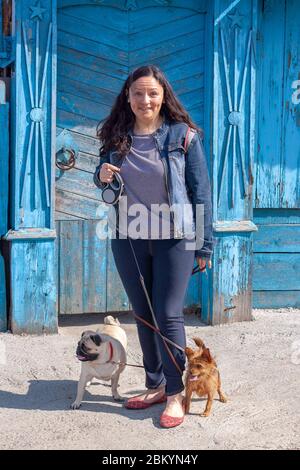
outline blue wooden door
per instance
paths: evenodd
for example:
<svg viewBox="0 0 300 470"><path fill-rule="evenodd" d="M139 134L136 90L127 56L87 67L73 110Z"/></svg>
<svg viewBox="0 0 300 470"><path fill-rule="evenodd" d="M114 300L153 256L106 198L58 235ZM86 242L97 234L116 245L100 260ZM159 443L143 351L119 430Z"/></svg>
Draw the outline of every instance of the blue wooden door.
<svg viewBox="0 0 300 470"><path fill-rule="evenodd" d="M83 1L59 0L58 5L58 67L57 90L57 121L58 151L64 147L75 150L77 154L76 164L72 169L65 171L57 169L56 180L56 204L58 273L58 313L77 313L128 310L130 306L114 265L109 242L97 239L96 230L103 208L99 202L99 191L93 184L92 175L98 160L99 143L95 137L95 130L98 122L106 117L116 96L129 72L138 66L150 63L160 66L166 74L179 97L198 124L204 127L205 85L207 81L205 62L207 49L205 45L207 20L206 1L175 1L169 2L149 0L123 1ZM199 302L199 276L191 280L186 299L186 306Z"/></svg>
<svg viewBox="0 0 300 470"><path fill-rule="evenodd" d="M254 274L253 278L254 302L255 307L269 307L300 306L300 180L299 176L300 162L300 105L296 98L295 89L299 80L300 40L299 0L266 0L260 2L258 47L259 71L259 99L257 131L258 135L255 187L255 201L254 220L259 228L254 240Z"/></svg>

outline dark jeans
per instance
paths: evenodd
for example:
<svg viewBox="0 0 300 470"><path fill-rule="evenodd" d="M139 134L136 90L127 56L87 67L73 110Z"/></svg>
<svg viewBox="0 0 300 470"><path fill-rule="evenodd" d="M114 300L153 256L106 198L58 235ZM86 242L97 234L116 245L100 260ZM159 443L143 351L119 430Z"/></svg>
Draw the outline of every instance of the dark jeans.
<svg viewBox="0 0 300 470"><path fill-rule="evenodd" d="M186 239L147 240L138 239L132 241L133 246L145 283L155 315L158 324L162 334L184 348L186 344L183 310L185 296L192 270L196 251L186 249ZM184 388L182 377L170 357L161 338L150 328L137 320L137 330L143 354L143 360L146 376L146 387L152 390L166 383L166 395L173 395L181 392ZM111 244L115 263L126 292L136 314L153 324L151 312L147 303L146 297L141 285L138 272L128 239L112 239ZM167 342L180 368L184 371L185 365L185 354Z"/></svg>

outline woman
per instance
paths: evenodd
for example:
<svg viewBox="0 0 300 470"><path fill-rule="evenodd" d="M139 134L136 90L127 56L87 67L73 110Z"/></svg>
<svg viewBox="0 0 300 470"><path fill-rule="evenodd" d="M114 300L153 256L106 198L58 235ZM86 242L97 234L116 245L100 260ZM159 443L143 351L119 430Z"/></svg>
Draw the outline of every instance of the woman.
<svg viewBox="0 0 300 470"><path fill-rule="evenodd" d="M121 197L117 207L119 218L117 236L111 243L115 264L134 311L138 317L137 324L138 334L143 354L147 391L128 400L124 406L131 409L144 409L157 403L166 402L166 407L160 419L161 427L173 427L183 423L184 409L182 392L184 388L182 377L185 365L184 347L186 343L183 313L184 300L195 257L201 270L211 266L212 240L211 194L208 174L202 142L202 134L178 100L164 75L156 66L149 65L138 68L128 76L110 114L98 132L102 145L100 153L101 161L95 172L95 182L100 188L112 181L115 172L119 172L125 183L125 196ZM187 248L188 242L196 239L196 208L204 205L204 242L200 248ZM151 311L139 277L139 268L143 276L146 288L152 304L156 320L162 335L178 345L168 344L143 321L153 324ZM144 216L136 222L133 217L136 203ZM163 223L169 218L169 232ZM161 213L156 210L158 205L164 205ZM119 220L125 215L126 225ZM185 153L185 142L189 142L188 149ZM130 245L130 241L136 256L136 261ZM193 139L188 138L190 130Z"/></svg>

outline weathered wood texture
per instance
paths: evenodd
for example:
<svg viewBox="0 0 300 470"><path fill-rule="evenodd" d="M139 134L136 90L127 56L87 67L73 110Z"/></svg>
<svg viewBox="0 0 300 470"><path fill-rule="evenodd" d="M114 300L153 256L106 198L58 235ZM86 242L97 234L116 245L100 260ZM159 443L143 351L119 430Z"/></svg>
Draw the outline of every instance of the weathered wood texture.
<svg viewBox="0 0 300 470"><path fill-rule="evenodd" d="M253 278L254 306L262 308L295 307L300 305L300 275L298 267L300 252L300 123L299 117L300 105L293 98L294 91L293 84L299 78L300 43L299 2L295 0L268 0L260 3L259 17L258 54L259 71L258 76L259 97L257 123L257 145L255 193L255 220L259 228L254 237L254 273Z"/></svg>
<svg viewBox="0 0 300 470"><path fill-rule="evenodd" d="M87 312L91 313L128 310L129 306L128 300L112 260L109 240L102 241L97 238L97 221L70 220L70 221L57 221L57 235L58 275L60 279L58 297L59 295L59 312L63 314Z"/></svg>
<svg viewBox="0 0 300 470"><path fill-rule="evenodd" d="M15 71L12 83L12 172L11 224L14 229L25 227L53 227L53 216L52 212L54 192L53 177L53 165L55 134L54 128L56 113L56 25L56 2L48 0L44 5L48 8L40 8L35 6L35 2L28 0L16 1L15 38L16 57L15 64Z"/></svg>
<svg viewBox="0 0 300 470"><path fill-rule="evenodd" d="M11 123L12 146L10 171L11 175L11 218L10 222L11 230L6 237L10 246L10 272L11 296L10 321L13 333L37 333L57 331L54 243L54 174L56 103L56 0L46 0L39 2L29 0L15 1L14 47L15 51L14 73L12 78Z"/></svg>
<svg viewBox="0 0 300 470"><path fill-rule="evenodd" d="M203 277L203 296L210 307L206 310L202 308L201 319L205 322L214 325L239 321L246 321L252 319L252 291L251 287L252 283L252 233L239 233L222 233L218 234L217 241L214 252L214 257L215 269L208 273L207 277Z"/></svg>
<svg viewBox="0 0 300 470"><path fill-rule="evenodd" d="M19 262L12 262L10 271L12 291L12 305L11 328L14 334L26 333L31 334L53 333L57 331L56 300L55 275L53 267L55 262L54 255L54 241L37 240L31 241L16 241L11 244L11 258Z"/></svg>
<svg viewBox="0 0 300 470"><path fill-rule="evenodd" d="M75 167L69 171L56 170L56 218L59 229L57 243L58 265L59 313L105 312L131 309L115 267L109 241L98 240L95 232L101 211L100 192L94 185L92 175L98 161L99 143L95 137L97 123L106 117L129 72L140 65L154 63L163 69L179 97L197 123L203 127L205 122L204 113L205 84L210 80L205 75L206 45L206 1L172 1L168 7L157 1L118 2L106 1L99 5L83 2L72 2L63 0L58 2L58 60L57 135L66 129L72 142L78 146L78 156ZM200 276L192 277L185 301L185 307L199 306L200 294Z"/></svg>
<svg viewBox="0 0 300 470"><path fill-rule="evenodd" d="M261 308L300 307L300 271L299 267L300 257L300 210L293 210L289 219L289 210L284 209L280 211L265 209L262 215L261 210L255 210L254 216L258 226L259 230L254 236L254 256L253 289L254 307Z"/></svg>
<svg viewBox="0 0 300 470"><path fill-rule="evenodd" d="M5 99L5 83L0 79L0 165L1 169L0 174L0 238L5 235L8 225L8 185L9 149L9 105ZM3 241L0 239L0 331L6 331L7 327L7 311L6 288L5 263L3 255Z"/></svg>
<svg viewBox="0 0 300 470"><path fill-rule="evenodd" d="M293 82L300 79L299 69L300 53L299 0L269 0L260 3L258 52L259 68L259 79L258 134L258 141L255 186L255 208L300 208L300 134L299 105L292 98L294 91L292 87Z"/></svg>
<svg viewBox="0 0 300 470"><path fill-rule="evenodd" d="M212 78L213 82L212 107L213 111L210 160L212 165L213 203L216 245L213 257L213 272L209 273L209 277L203 281L201 318L208 323L216 324L234 321L249 320L251 316L251 308L252 232L257 229L252 222L252 204L253 168L255 136L256 65L255 44L257 21L257 0L249 1L232 2L228 0L216 0L213 4L214 22L213 41L213 69Z"/></svg>

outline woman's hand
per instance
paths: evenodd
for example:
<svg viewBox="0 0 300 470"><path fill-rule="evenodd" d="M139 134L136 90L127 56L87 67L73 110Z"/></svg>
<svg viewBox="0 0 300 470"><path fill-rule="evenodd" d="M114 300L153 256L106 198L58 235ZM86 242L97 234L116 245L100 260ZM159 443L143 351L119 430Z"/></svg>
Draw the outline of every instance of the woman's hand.
<svg viewBox="0 0 300 470"><path fill-rule="evenodd" d="M120 172L120 168L108 163L104 163L101 167L100 173L99 174L99 178L101 182L106 183L110 183L113 179L113 173L116 172Z"/></svg>
<svg viewBox="0 0 300 470"><path fill-rule="evenodd" d="M210 259L203 258L197 257L197 262L199 267L201 271L204 271L206 268L207 266L210 270L212 267L212 263Z"/></svg>

